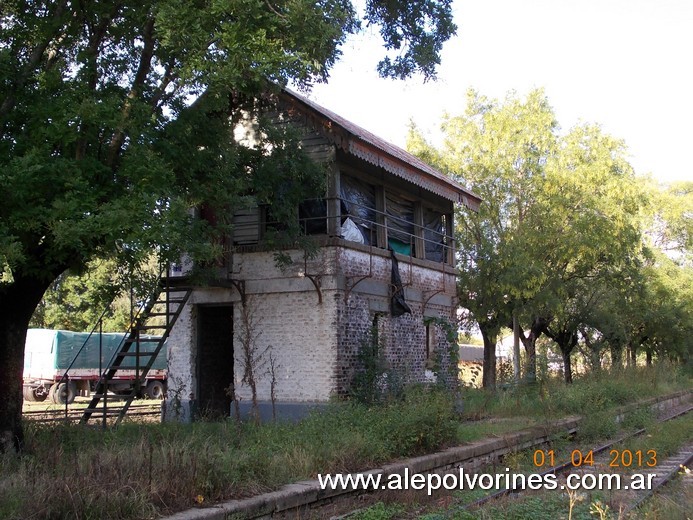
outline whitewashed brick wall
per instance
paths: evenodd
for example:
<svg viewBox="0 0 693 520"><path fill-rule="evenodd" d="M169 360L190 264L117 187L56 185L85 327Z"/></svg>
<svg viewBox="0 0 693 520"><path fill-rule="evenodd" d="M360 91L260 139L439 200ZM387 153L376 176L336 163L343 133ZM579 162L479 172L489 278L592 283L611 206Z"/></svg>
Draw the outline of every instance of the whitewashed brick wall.
<svg viewBox="0 0 693 520"><path fill-rule="evenodd" d="M270 397L269 353L275 359L276 399L282 401L327 401L335 390L334 374L336 363L336 345L335 316L336 308L332 298L325 298L322 304L318 304L317 292L312 291L248 296L247 308L250 316L257 318L256 334L257 338L255 342L259 352L264 353L258 367L256 380L259 399L269 401ZM251 389L242 383L244 367L242 346L239 335L242 327L242 307L238 304L234 309L234 321L236 337L234 341L236 394L244 401L251 401Z"/></svg>
<svg viewBox="0 0 693 520"><path fill-rule="evenodd" d="M321 248L316 258L305 262L302 251L288 251L294 263L287 268L278 269L273 252L249 252L235 255L232 271L233 280L244 280L248 313L252 321L256 352L263 355L256 365L258 400L269 401L271 380L268 361L270 351L275 360L276 400L284 402L326 401L333 395L347 393L357 353L373 322L374 313L388 312L391 262L385 251L377 253L340 247ZM234 377L236 394L245 404L251 400L250 387L242 382L244 372L243 349L240 333L242 329L242 307L240 293L234 288L201 288L195 291L173 330L168 341L169 365L169 387L165 414L170 419L190 420L198 386L196 378L196 305L215 303L234 304ZM422 381L425 375L425 334L424 315L453 316L452 300L456 293L454 271L448 266L445 273L426 264L400 261L400 273L413 314L394 319L387 317L384 323L388 356L393 366L405 365L414 369L413 380ZM345 287L370 274L346 297ZM322 295L322 304L317 289L306 274L318 277ZM444 339L437 333L436 348L445 349Z"/></svg>

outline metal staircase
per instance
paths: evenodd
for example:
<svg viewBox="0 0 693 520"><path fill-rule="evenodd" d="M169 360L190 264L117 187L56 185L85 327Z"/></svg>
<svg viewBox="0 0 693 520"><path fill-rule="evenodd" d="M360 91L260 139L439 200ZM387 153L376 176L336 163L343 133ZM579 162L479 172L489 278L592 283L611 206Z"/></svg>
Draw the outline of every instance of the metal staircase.
<svg viewBox="0 0 693 520"><path fill-rule="evenodd" d="M143 303L134 317L129 330L117 353L113 357L95 385L91 401L81 417L80 423L85 424L92 420L101 420L104 426L110 423L119 424L125 416L133 400L142 395L142 386L147 376L192 292L192 287L178 285L184 280L167 277L159 279L149 298ZM130 391L126 394L117 394L109 389L124 378L134 380Z"/></svg>

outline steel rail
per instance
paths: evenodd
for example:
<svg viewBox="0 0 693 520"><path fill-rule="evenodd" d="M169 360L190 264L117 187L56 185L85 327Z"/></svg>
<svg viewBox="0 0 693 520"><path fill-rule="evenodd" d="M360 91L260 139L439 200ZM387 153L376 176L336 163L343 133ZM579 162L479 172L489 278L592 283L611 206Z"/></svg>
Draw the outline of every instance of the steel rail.
<svg viewBox="0 0 693 520"><path fill-rule="evenodd" d="M459 509L468 509L481 506L491 501L513 494L519 494L527 490L517 487L501 489L500 490L487 496L465 505ZM643 428L602 445L592 449L592 453L596 455L605 451L613 446L646 433L647 430ZM574 466L572 462L568 462L554 466L540 473L542 477L549 474L556 475L562 473L567 469ZM693 405L686 408L657 421L657 423L664 423L686 414L693 410Z"/></svg>

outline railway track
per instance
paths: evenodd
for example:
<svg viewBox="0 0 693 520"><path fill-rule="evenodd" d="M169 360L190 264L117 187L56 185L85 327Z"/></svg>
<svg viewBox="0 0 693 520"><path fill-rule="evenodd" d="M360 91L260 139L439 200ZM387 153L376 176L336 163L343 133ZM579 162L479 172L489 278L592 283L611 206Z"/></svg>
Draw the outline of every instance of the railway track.
<svg viewBox="0 0 693 520"><path fill-rule="evenodd" d="M79 421L83 415L86 403L76 403L69 406L66 411L65 407L55 408L44 408L38 409L34 407L31 409L23 411L23 417L28 420L37 423L75 423ZM130 406L127 416L136 420L149 421L160 418L161 414L161 401L155 400L134 404ZM113 413L114 417L118 412L117 411L111 412L107 410L108 421ZM94 413L94 418L103 416Z"/></svg>
<svg viewBox="0 0 693 520"><path fill-rule="evenodd" d="M690 467L693 462L693 443L689 443L674 454L661 461L656 459L656 453L635 453L629 450L618 450L623 443L647 433L647 429L641 429L589 450L574 450L573 454L577 452L581 463L576 465L576 456L571 455L569 461L551 467L539 473L543 478L547 475L556 475L559 489L568 489L567 478L578 478L584 482L596 482L600 479L607 481L610 475L618 475L620 483L631 482L630 478L635 472L642 476L642 486L634 486L626 484L619 489L609 491L609 508L618 514L618 518L625 518L656 492L673 480L680 472L682 467ZM527 489L513 488L506 488L452 510L444 517L451 518L462 509L471 510L478 509L498 499L509 496L519 496L527 493ZM658 419L659 423L670 421L691 412L693 407L687 406ZM588 453L590 463L582 463ZM617 481L615 476L611 482Z"/></svg>
<svg viewBox="0 0 693 520"><path fill-rule="evenodd" d="M229 517L254 518L348 519L370 514L369 508L381 502L396 505L411 505L394 514L387 513L387 518L415 519L430 513L432 518L470 518L472 504L460 502L463 498L457 493L439 488L431 495L421 494L421 487L390 490L385 487L352 487L324 488L317 479L291 484L261 495L218 503L208 507L183 511L167 518L167 520L222 520ZM379 476L387 481L389 477L402 477L416 473L420 476L458 474L463 469L466 475L478 476L483 469L498 465L506 455L519 453L530 448L539 451L557 436L564 438L579 430L579 418L569 418L540 429L532 428L511 434L491 437L431 454L395 462L352 475ZM648 409L655 413L668 413L668 417L659 417L660 421L687 413L691 410L689 393L681 393L652 401L630 409ZM666 460L658 460L657 468L662 474L666 466L670 468L669 477L660 479L666 481L678 472L680 460L671 457ZM567 494L556 489L531 498L541 504L544 498L566 500ZM646 497L641 495L623 500L622 510L635 507ZM627 417L627 411L616 416L618 421ZM499 504L489 505L491 510ZM604 445L608 455L609 445ZM679 411L671 413L677 406Z"/></svg>

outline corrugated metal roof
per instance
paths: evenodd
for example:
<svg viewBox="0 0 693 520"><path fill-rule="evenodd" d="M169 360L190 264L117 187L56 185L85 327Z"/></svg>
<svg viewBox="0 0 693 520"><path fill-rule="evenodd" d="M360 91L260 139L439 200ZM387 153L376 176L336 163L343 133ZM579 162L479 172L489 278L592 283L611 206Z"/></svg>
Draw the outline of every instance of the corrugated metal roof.
<svg viewBox="0 0 693 520"><path fill-rule="evenodd" d="M349 153L383 169L418 186L455 202L462 203L477 212L481 200L479 196L403 149L396 146L314 102L288 89L284 89L283 93L285 98L305 113L306 109L313 114L306 114L312 121L314 126L319 129L337 146Z"/></svg>

